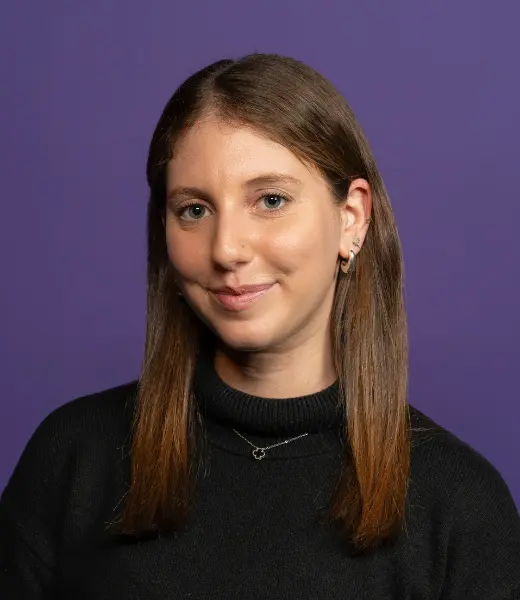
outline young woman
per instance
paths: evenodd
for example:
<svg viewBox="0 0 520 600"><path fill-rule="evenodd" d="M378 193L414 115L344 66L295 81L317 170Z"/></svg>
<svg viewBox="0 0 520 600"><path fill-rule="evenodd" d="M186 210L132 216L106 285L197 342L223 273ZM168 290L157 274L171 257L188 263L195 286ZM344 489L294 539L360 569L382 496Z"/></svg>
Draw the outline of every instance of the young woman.
<svg viewBox="0 0 520 600"><path fill-rule="evenodd" d="M502 600L520 597L520 519L509 490L499 472L476 451L415 409L407 400L407 334L403 295L403 265L398 234L387 194L365 138L345 100L324 77L298 61L277 55L253 54L236 61L222 60L194 74L178 88L164 110L151 141L147 169L149 186L147 339L140 380L70 402L49 415L32 436L3 494L0 515L0 595L1 599L150 600L185 598L297 599Z"/></svg>

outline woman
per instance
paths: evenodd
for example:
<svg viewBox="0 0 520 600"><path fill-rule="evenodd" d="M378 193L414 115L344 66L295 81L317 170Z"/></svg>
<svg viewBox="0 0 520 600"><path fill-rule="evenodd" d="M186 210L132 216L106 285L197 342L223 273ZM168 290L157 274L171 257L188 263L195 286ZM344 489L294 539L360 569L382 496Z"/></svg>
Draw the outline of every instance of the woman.
<svg viewBox="0 0 520 600"><path fill-rule="evenodd" d="M275 55L253 54L236 61L222 60L196 73L180 86L165 108L151 141L147 169L150 192L148 211L148 292L146 348L140 381L72 401L49 415L31 438L1 499L1 598L102 599L231 598L503 599L520 597L520 519L508 488L497 470L478 453L407 403L407 341L400 242L388 197L363 133L340 93L320 75L300 62Z"/></svg>

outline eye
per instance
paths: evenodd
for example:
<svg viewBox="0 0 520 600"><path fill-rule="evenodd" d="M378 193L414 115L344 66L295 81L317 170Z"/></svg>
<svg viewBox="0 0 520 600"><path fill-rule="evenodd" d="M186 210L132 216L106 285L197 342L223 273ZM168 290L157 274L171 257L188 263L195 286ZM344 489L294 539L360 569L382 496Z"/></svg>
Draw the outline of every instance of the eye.
<svg viewBox="0 0 520 600"><path fill-rule="evenodd" d="M264 204L265 207L270 211L274 211L284 207L289 200L285 195L278 193L271 193L263 195L260 199Z"/></svg>
<svg viewBox="0 0 520 600"><path fill-rule="evenodd" d="M194 203L189 205L182 207L179 212L179 217L183 220L188 221L192 221L199 220L205 216L206 207L199 203Z"/></svg>

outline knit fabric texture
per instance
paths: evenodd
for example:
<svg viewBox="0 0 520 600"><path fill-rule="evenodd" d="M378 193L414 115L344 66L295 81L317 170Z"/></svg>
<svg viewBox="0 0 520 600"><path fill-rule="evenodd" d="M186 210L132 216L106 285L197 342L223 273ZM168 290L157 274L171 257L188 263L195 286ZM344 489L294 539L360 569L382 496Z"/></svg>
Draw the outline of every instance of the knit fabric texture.
<svg viewBox="0 0 520 600"><path fill-rule="evenodd" d="M411 405L412 450L405 530L395 542L367 555L353 555L344 539L318 517L334 491L342 461L348 459L348 444L344 437L344 407L339 400L337 383L318 393L298 398L274 399L255 397L229 387L218 377L211 360L199 360L193 389L204 420L204 467L198 471L192 511L184 530L143 539L114 539L105 528L120 507L129 482L129 444L137 381L73 400L49 414L30 438L0 500L0 600L163 600L167 599L322 600L515 600L520 599L520 517L511 494L499 471L482 455ZM267 450L262 461L252 457L253 447L267 447L304 434L300 438Z"/></svg>

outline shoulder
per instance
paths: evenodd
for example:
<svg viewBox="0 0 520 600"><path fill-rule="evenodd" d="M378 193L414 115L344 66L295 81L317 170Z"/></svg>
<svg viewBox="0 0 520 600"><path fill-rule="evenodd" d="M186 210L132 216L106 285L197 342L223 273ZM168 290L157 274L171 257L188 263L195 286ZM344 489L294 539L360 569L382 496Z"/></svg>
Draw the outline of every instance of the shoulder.
<svg viewBox="0 0 520 600"><path fill-rule="evenodd" d="M38 459L35 464L51 457L64 459L67 448L79 447L83 444L95 444L116 437L120 434L127 434L132 421L137 391L137 380L122 385L79 397L69 401L50 412L38 426L28 441L16 469L25 466L29 469L34 460Z"/></svg>
<svg viewBox="0 0 520 600"><path fill-rule="evenodd" d="M121 385L93 393L77 397L61 405L50 412L37 427L29 441L29 444L49 439L57 443L63 443L75 441L85 436L105 435L113 431L114 427L123 427L132 416L134 408L138 382L135 380Z"/></svg>
<svg viewBox="0 0 520 600"><path fill-rule="evenodd" d="M118 430L123 431L131 421L137 392L137 380L91 394L81 396L69 401L50 412L36 429L29 443L43 442L47 439L59 444L76 443L92 438L100 439L113 434Z"/></svg>
<svg viewBox="0 0 520 600"><path fill-rule="evenodd" d="M431 493L439 500L444 500L452 505L457 503L483 507L499 503L504 504L504 509L512 514L516 511L510 490L499 470L484 455L469 444L413 406L409 405L412 440L412 453L411 457L412 475L424 494Z"/></svg>
<svg viewBox="0 0 520 600"><path fill-rule="evenodd" d="M30 437L19 459L2 495L4 502L12 500L14 507L22 497L29 502L35 496L27 493L28 489L37 489L39 493L48 492L51 496L67 478L73 478L78 467L87 462L92 464L109 451L124 443L131 431L131 425L137 389L137 380L95 393L78 397L56 408L45 417Z"/></svg>
<svg viewBox="0 0 520 600"><path fill-rule="evenodd" d="M512 591L520 589L520 516L509 488L498 469L477 450L415 408L410 407L412 434L412 460L410 494L410 502L418 530L430 540L433 531L436 536L436 556L441 557L444 567L443 598L512 598Z"/></svg>
<svg viewBox="0 0 520 600"><path fill-rule="evenodd" d="M18 541L51 570L56 563L58 549L64 541L60 533L73 537L101 515L105 503L113 504L112 493L119 497L119 488L124 479L124 455L123 448L129 439L137 381L77 398L66 403L49 413L36 429L28 441L0 498L0 537L10 551L20 545Z"/></svg>

